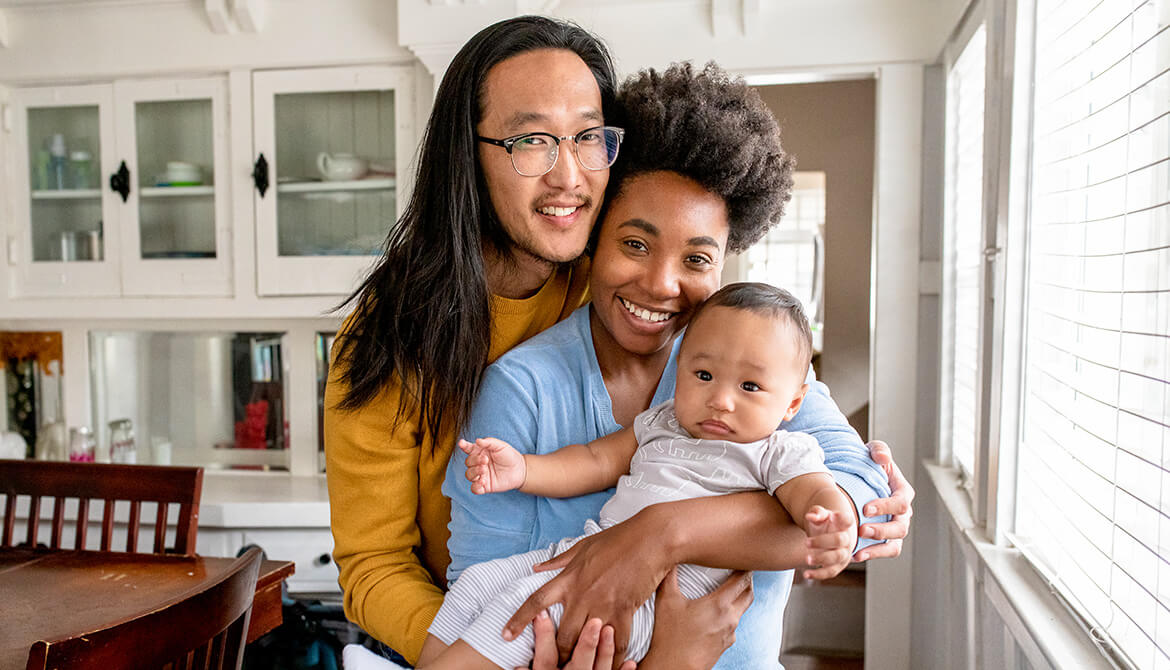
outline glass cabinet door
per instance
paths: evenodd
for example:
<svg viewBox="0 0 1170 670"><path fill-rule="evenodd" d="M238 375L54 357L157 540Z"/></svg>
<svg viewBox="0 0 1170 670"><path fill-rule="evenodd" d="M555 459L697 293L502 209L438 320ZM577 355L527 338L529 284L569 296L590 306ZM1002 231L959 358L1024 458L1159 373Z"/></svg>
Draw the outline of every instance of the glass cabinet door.
<svg viewBox="0 0 1170 670"><path fill-rule="evenodd" d="M254 84L256 164L254 168L254 194L257 205L257 267L260 294L342 294L350 292L380 253L382 243L404 204L399 192L400 176L414 149L413 96L407 67L368 67L255 73Z"/></svg>
<svg viewBox="0 0 1170 670"><path fill-rule="evenodd" d="M153 82L119 82L114 85L118 111L119 171L125 166L118 198L124 200L123 225L123 295L230 295L232 290L226 178L227 144L226 79L219 78Z"/></svg>
<svg viewBox="0 0 1170 670"><path fill-rule="evenodd" d="M18 110L16 138L20 165L14 176L18 222L17 245L9 254L17 269L17 293L31 295L113 295L119 292L116 253L112 259L110 249L116 249L117 231L109 224L112 201L102 189L102 166L111 163L114 150L111 90L109 86L79 86L19 90L15 96Z"/></svg>

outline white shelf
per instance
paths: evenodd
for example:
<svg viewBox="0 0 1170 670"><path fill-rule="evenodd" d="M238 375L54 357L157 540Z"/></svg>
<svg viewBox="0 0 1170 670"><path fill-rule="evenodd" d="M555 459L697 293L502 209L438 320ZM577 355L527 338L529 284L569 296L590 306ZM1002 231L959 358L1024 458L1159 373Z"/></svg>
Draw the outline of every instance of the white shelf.
<svg viewBox="0 0 1170 670"><path fill-rule="evenodd" d="M71 200L94 199L100 199L102 193L100 189L69 189L55 190L36 190L32 191L32 200Z"/></svg>
<svg viewBox="0 0 1170 670"><path fill-rule="evenodd" d="M145 198L158 197L176 197L205 196L214 194L214 186L208 185L202 185L200 186L180 186L158 187L142 187L140 190L140 196Z"/></svg>
<svg viewBox="0 0 1170 670"><path fill-rule="evenodd" d="M314 181L278 183L277 192L300 193L377 190L386 190L396 188L396 179L391 177L375 178L347 181Z"/></svg>

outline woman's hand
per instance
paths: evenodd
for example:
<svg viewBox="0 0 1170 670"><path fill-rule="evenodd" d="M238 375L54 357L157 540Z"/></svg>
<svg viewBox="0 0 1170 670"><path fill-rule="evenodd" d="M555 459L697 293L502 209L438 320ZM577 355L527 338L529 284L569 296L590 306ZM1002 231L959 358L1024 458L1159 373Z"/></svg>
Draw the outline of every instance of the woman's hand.
<svg viewBox="0 0 1170 670"><path fill-rule="evenodd" d="M734 571L718 589L701 598L689 600L678 590L676 570L672 568L657 590L655 606L655 625L649 652L640 665L645 670L708 670L716 663L723 652L735 642L735 631L741 617L753 601L751 572Z"/></svg>
<svg viewBox="0 0 1170 670"><path fill-rule="evenodd" d="M564 667L558 666L558 654L556 646L556 630L551 620L544 611L533 622L535 641L535 653L531 670L603 670L611 670L615 661L613 630L611 626L603 626L600 619L589 619L578 640L572 658ZM618 670L636 670L636 664L632 661L625 661ZM527 668L518 668L515 670L527 670Z"/></svg>
<svg viewBox="0 0 1170 670"><path fill-rule="evenodd" d="M512 639L539 613L559 602L565 606L556 638L560 659L568 659L577 637L589 619L597 618L613 627L615 658L625 658L633 612L652 595L672 565L662 543L646 541L648 537L658 537L663 525L652 505L628 520L596 534L585 537L564 553L534 567L538 571L563 568L562 572L531 595L505 625L505 639Z"/></svg>
<svg viewBox="0 0 1170 670"><path fill-rule="evenodd" d="M913 511L911 503L915 496L915 492L893 459L888 445L881 441L871 441L869 445L871 459L886 472L891 489L891 497L874 500L865 505L864 514L869 517L885 514L892 515L892 520L884 523L870 523L859 526L860 537L880 540L885 539L886 543L867 546L855 556L858 561L865 561L874 558L887 558L900 556L902 546L902 540L907 536Z"/></svg>

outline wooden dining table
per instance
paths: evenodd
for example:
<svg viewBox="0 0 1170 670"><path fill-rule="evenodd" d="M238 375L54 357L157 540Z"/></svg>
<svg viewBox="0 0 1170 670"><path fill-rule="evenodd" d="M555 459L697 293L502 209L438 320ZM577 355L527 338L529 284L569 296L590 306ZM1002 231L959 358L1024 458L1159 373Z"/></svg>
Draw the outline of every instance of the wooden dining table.
<svg viewBox="0 0 1170 670"><path fill-rule="evenodd" d="M49 640L100 629L164 605L225 573L234 560L230 558L15 548L0 548L0 670L25 668L31 645L38 640ZM247 638L250 642L281 624L281 582L295 571L293 562L264 560L261 564Z"/></svg>

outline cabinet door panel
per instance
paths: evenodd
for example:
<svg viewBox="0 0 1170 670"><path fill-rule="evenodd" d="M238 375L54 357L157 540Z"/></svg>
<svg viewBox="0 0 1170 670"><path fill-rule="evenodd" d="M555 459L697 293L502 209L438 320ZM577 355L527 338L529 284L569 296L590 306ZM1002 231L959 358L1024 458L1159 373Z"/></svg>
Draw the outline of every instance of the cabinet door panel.
<svg viewBox="0 0 1170 670"><path fill-rule="evenodd" d="M413 92L410 69L402 67L362 67L256 73L253 77L256 160L263 156L270 188L264 193L254 188L257 218L257 252L258 292L262 295L346 294L352 291L381 252L381 245L404 204L398 193L399 174L405 170L414 147Z"/></svg>
<svg viewBox="0 0 1170 670"><path fill-rule="evenodd" d="M103 175L116 171L112 88L105 85L21 89L14 92L14 147L12 183L14 188L14 226L8 260L14 267L14 296L98 296L119 294L119 258L110 251L118 249L117 207L119 196L105 186Z"/></svg>
<svg viewBox="0 0 1170 670"><path fill-rule="evenodd" d="M122 291L124 295L229 295L233 292L227 134L227 82L223 77L186 80L116 83L119 154L129 168L131 185L122 220Z"/></svg>

